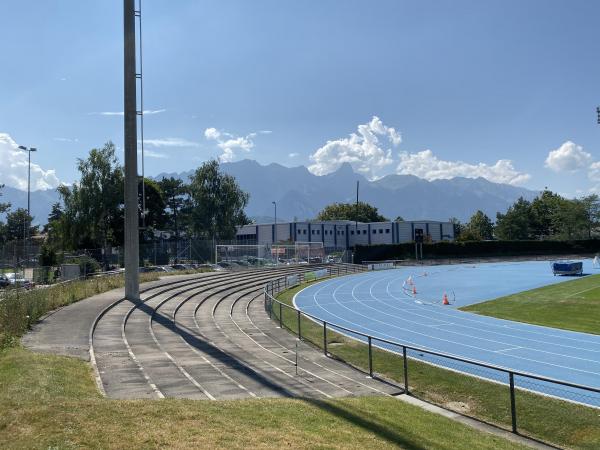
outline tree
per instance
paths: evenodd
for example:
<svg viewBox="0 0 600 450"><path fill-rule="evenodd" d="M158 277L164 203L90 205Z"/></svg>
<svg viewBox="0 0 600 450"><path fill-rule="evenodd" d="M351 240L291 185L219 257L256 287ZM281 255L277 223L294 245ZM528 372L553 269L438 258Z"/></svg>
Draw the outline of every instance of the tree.
<svg viewBox="0 0 600 450"><path fill-rule="evenodd" d="M203 235L214 239L232 239L235 235L237 226L250 222L243 211L249 200L249 195L238 186L234 177L221 171L219 164L216 160L210 160L197 169L190 179L191 183L189 187L191 203L192 225L194 232L198 235Z"/></svg>
<svg viewBox="0 0 600 450"><path fill-rule="evenodd" d="M168 224L175 232L176 239L179 240L179 224L180 226L179 218L180 212L184 204L187 191L187 187L181 179L172 177L170 178L163 178L158 183L163 193L166 205L170 213L167 218Z"/></svg>
<svg viewBox="0 0 600 450"><path fill-rule="evenodd" d="M64 204L63 225L62 229L64 242L73 248L94 248L105 247L109 244L121 244L123 240L123 205L124 177L123 170L115 155L115 145L111 142L107 142L102 149L92 149L87 159L79 159L77 167L80 173L80 181L71 188L61 185L58 190Z"/></svg>
<svg viewBox="0 0 600 450"><path fill-rule="evenodd" d="M7 229L6 224L2 221L0 221L0 244L4 243L8 240L7 235ZM10 203L4 203L0 202L0 214L4 214L5 212L9 210L10 206L11 206ZM4 188L4 184L0 184L0 196L1 198L2 194L1 190Z"/></svg>
<svg viewBox="0 0 600 450"><path fill-rule="evenodd" d="M11 206L11 204L9 203L4 203L0 202L0 214L2 214L9 210L9 209ZM0 197L3 195L1 191L5 186L4 184L0 184Z"/></svg>
<svg viewBox="0 0 600 450"><path fill-rule="evenodd" d="M557 231L555 227L556 223L555 216L563 204L564 198L546 189L537 197L531 202L531 232L533 236L541 239L555 235Z"/></svg>
<svg viewBox="0 0 600 450"><path fill-rule="evenodd" d="M504 240L525 240L531 238L531 203L521 197L507 210L506 214L497 213L496 227L495 230L497 238Z"/></svg>
<svg viewBox="0 0 600 450"><path fill-rule="evenodd" d="M139 199L140 217L145 213L144 221L146 227L157 229L163 228L167 222L167 216L165 212L166 204L164 196L159 184L155 181L150 179L144 178L144 187L142 190L142 181L140 180L138 185L139 189ZM142 191L145 191L145 212L141 210L143 207L142 198Z"/></svg>
<svg viewBox="0 0 600 450"><path fill-rule="evenodd" d="M590 238L592 237L592 232L600 226L600 198L596 193L591 195L587 196L580 199L584 211L585 217L585 225L587 233L587 237Z"/></svg>
<svg viewBox="0 0 600 450"><path fill-rule="evenodd" d="M559 205L552 217L552 225L555 231L553 235L560 239L570 239L587 237L588 230L588 226L586 210L584 204L579 200L570 200L561 198Z"/></svg>
<svg viewBox="0 0 600 450"><path fill-rule="evenodd" d="M37 233L38 227L31 225L33 217L28 214L26 209L22 208L18 208L18 209L7 214L6 229L6 233L7 241L16 240L24 240L26 236L25 232L27 229L27 236L31 236Z"/></svg>
<svg viewBox="0 0 600 450"><path fill-rule="evenodd" d="M494 227L492 222L488 216L480 210L477 210L473 215L468 223L465 227L463 234L468 234L471 239L469 240L491 240L493 237L493 233Z"/></svg>
<svg viewBox="0 0 600 450"><path fill-rule="evenodd" d="M378 222L389 221L387 219L378 213L378 209L365 202L358 202L358 204L352 203L334 203L325 207L317 216L317 220L323 221L332 220L347 220L363 222Z"/></svg>
<svg viewBox="0 0 600 450"><path fill-rule="evenodd" d="M394 220L394 222L403 222L405 221L403 217L401 216L397 216Z"/></svg>

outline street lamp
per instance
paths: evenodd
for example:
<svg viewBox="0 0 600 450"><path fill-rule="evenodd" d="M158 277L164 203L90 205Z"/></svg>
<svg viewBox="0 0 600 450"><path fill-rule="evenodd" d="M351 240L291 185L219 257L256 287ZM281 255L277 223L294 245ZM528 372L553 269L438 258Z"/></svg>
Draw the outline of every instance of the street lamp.
<svg viewBox="0 0 600 450"><path fill-rule="evenodd" d="M17 147L21 150L28 152L28 186L27 207L27 211L28 217L31 217L30 210L30 180L31 158L31 152L36 152L37 148L21 146ZM27 241L28 237L29 228L27 223L28 219L24 220L23 229L24 227L23 233L24 241ZM26 256L29 258L29 255Z"/></svg>

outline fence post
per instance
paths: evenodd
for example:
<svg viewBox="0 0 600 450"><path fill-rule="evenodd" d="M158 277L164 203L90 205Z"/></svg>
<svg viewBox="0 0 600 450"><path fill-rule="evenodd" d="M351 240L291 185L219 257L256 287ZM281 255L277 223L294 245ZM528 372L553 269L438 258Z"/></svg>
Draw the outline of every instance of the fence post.
<svg viewBox="0 0 600 450"><path fill-rule="evenodd" d="M323 347L325 356L327 356L328 352L327 345L327 322L324 321L323 324Z"/></svg>
<svg viewBox="0 0 600 450"><path fill-rule="evenodd" d="M516 406L515 399L514 376L513 372L509 372L510 399L511 407L512 430L513 433L518 434L517 425Z"/></svg>
<svg viewBox="0 0 600 450"><path fill-rule="evenodd" d="M302 338L301 333L301 314L300 310L297 310L297 321L298 333L298 337L301 341Z"/></svg>
<svg viewBox="0 0 600 450"><path fill-rule="evenodd" d="M271 296L268 301L269 307L269 319L272 320L273 300Z"/></svg>
<svg viewBox="0 0 600 450"><path fill-rule="evenodd" d="M373 371L372 354L372 340L371 336L368 336L368 356L369 362L368 360L369 366L369 375L372 379L373 375Z"/></svg>
<svg viewBox="0 0 600 450"><path fill-rule="evenodd" d="M283 328L282 311L282 304L283 303L279 302L279 316L280 328Z"/></svg>
<svg viewBox="0 0 600 450"><path fill-rule="evenodd" d="M408 395L409 394L408 379L408 373L407 354L406 347L404 346L402 347L403 351L403 361L404 381L404 393Z"/></svg>

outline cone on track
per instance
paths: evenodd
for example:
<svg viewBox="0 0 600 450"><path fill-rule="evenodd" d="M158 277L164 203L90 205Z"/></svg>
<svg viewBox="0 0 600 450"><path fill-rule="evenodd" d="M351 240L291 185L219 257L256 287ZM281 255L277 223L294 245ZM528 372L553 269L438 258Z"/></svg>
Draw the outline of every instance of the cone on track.
<svg viewBox="0 0 600 450"><path fill-rule="evenodd" d="M442 304L445 305L450 305L450 303L448 299L447 293L444 293L443 298Z"/></svg>
<svg viewBox="0 0 600 450"><path fill-rule="evenodd" d="M417 294L416 286L414 285L413 284L412 294L415 295Z"/></svg>

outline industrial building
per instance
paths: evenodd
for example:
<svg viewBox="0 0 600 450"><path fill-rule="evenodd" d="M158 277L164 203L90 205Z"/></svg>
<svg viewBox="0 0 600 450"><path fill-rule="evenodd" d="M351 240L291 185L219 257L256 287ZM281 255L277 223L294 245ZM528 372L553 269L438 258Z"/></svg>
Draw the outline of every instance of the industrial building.
<svg viewBox="0 0 600 450"><path fill-rule="evenodd" d="M414 241L415 236L415 230L421 230L426 241L436 242L444 240L454 240L454 225L450 222L443 222L426 220L418 221L392 222L375 222L367 223L342 220L338 221L318 221L288 222L246 225L238 228L236 238L239 244L261 244L307 242L322 242L325 249L347 250L357 245L394 244Z"/></svg>

